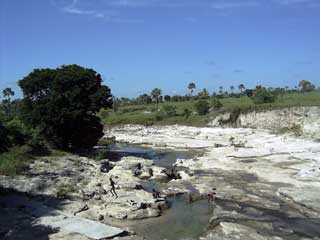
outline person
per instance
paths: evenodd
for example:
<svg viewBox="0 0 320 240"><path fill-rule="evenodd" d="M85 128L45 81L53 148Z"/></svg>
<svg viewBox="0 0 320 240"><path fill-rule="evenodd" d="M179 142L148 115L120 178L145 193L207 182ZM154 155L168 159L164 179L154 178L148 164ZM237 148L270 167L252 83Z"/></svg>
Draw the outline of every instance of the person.
<svg viewBox="0 0 320 240"><path fill-rule="evenodd" d="M212 191L211 191L207 194L208 198L208 203L213 203L216 197L216 191L215 193L216 189L217 188L212 188Z"/></svg>
<svg viewBox="0 0 320 240"><path fill-rule="evenodd" d="M155 191L157 190L153 188L152 190L152 194L155 199L162 197L160 196L160 192L159 191Z"/></svg>
<svg viewBox="0 0 320 240"><path fill-rule="evenodd" d="M142 166L141 163L138 163L135 168L134 171L134 175L137 176L141 175Z"/></svg>
<svg viewBox="0 0 320 240"><path fill-rule="evenodd" d="M112 196L116 196L117 199L118 197L118 196L115 190L115 183L112 178L112 177L109 178L110 182L111 190L110 191L112 195Z"/></svg>

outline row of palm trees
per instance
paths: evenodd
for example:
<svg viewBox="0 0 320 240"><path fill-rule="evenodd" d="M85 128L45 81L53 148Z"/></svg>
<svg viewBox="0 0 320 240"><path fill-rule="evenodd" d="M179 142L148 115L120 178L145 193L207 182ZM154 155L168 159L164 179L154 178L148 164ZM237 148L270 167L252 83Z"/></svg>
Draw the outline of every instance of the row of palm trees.
<svg viewBox="0 0 320 240"><path fill-rule="evenodd" d="M191 97L195 88L196 90L196 84L192 82L190 84L189 82L188 88L190 91L190 92ZM245 89L245 85L244 84L240 84L238 87L239 91L240 89L241 95ZM233 93L235 89L236 88L232 85L231 84L230 88L232 95ZM222 94L223 94L223 86L220 86L219 89L219 93Z"/></svg>

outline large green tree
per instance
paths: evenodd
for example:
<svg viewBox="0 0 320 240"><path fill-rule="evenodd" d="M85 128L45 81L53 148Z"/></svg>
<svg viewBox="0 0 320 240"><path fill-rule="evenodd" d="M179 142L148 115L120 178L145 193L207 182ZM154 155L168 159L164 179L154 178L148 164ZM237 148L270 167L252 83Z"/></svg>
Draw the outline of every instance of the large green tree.
<svg viewBox="0 0 320 240"><path fill-rule="evenodd" d="M310 82L306 80L301 80L299 83L299 87L302 93L303 92L309 92L315 90L315 86Z"/></svg>
<svg viewBox="0 0 320 240"><path fill-rule="evenodd" d="M99 119L95 114L102 108L112 107L112 97L110 89L106 86L102 86L102 80L101 75L96 73L94 70L81 67L77 65L64 65L56 69L35 69L27 76L18 82L22 89L24 97L22 111L25 122L31 126L40 130L45 139L55 147L61 149L72 149L89 148L95 145L97 141L103 134L103 127Z"/></svg>

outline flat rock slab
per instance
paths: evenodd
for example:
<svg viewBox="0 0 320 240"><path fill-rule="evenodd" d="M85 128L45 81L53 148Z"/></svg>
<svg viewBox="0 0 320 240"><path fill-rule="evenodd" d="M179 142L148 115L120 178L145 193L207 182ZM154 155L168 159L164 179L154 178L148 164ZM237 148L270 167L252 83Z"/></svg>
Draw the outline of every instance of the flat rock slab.
<svg viewBox="0 0 320 240"><path fill-rule="evenodd" d="M1 202L5 202L8 207L15 208L20 205L25 205L24 211L35 218L34 225L42 225L47 226L53 229L56 229L64 233L74 233L78 234L83 235L91 239L98 239L112 238L124 233L124 230L103 224L98 222L83 218L77 216L69 215L55 208L49 207L37 201L31 200L24 196L18 195L13 194L5 197L2 197Z"/></svg>
<svg viewBox="0 0 320 240"><path fill-rule="evenodd" d="M93 239L102 239L115 237L123 233L124 231L120 229L90 220L79 217L70 217L63 215L58 215L54 216L44 216L39 218L38 224L49 226L53 228L59 228L62 232L77 233L86 236Z"/></svg>

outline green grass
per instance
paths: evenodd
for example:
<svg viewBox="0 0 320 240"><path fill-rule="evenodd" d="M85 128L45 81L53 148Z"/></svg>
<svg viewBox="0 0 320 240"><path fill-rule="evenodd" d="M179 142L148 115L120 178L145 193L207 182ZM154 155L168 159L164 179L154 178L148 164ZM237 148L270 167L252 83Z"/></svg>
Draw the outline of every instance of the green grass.
<svg viewBox="0 0 320 240"><path fill-rule="evenodd" d="M0 175L14 176L23 172L26 166L31 160L36 160L40 155L38 153L34 154L34 149L27 145L22 145L24 146L17 146L12 148L7 152L0 154ZM51 150L43 152L43 155L54 157L60 157L68 155L68 153L58 150Z"/></svg>
<svg viewBox="0 0 320 240"><path fill-rule="evenodd" d="M31 149L27 146L22 146L20 147L14 147L10 149L10 151L0 154L0 175L5 175L14 176L18 174L18 173L22 171L26 163L33 159L33 158L30 154Z"/></svg>
<svg viewBox="0 0 320 240"><path fill-rule="evenodd" d="M142 105L136 105L121 107L120 106L116 112L112 110L108 111L103 111L100 115L105 125L141 124L142 125L169 125L176 124L192 126L204 126L214 117L225 112L242 112L259 111L277 109L299 106L320 106L320 91L313 91L315 92L303 93L287 93L282 98L278 97L274 103L262 104L254 104L252 100L248 97L234 98L229 98L219 99L223 106L220 110L211 111L207 116L200 116L195 113L194 102L193 101L162 103L159 104L160 111L165 104L176 106L177 116L171 117L165 117L161 119L157 118L156 108L156 104ZM194 114L188 118L183 117L182 115L185 108L192 110Z"/></svg>

